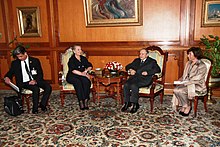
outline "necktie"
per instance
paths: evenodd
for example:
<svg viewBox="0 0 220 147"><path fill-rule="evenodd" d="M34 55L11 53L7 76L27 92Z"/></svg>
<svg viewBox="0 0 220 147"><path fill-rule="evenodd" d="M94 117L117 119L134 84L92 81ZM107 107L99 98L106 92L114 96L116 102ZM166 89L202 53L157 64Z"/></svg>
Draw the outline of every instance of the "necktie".
<svg viewBox="0 0 220 147"><path fill-rule="evenodd" d="M145 61L141 60L140 65L141 66L145 63L143 62Z"/></svg>
<svg viewBox="0 0 220 147"><path fill-rule="evenodd" d="M25 66L25 68L30 80L32 80L32 77L27 65L27 64L24 60Z"/></svg>

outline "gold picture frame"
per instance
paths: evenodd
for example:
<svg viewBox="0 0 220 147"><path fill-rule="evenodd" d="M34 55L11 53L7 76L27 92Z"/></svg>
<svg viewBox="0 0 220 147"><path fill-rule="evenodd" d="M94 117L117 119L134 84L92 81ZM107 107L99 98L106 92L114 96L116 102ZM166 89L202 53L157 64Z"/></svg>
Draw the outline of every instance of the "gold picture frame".
<svg viewBox="0 0 220 147"><path fill-rule="evenodd" d="M125 26L138 25L142 25L143 21L142 16L143 18L142 9L143 9L142 4L142 0L119 0L121 1L115 0L84 0L84 6L86 25L87 27L104 26Z"/></svg>
<svg viewBox="0 0 220 147"><path fill-rule="evenodd" d="M17 13L18 19L19 31L20 37L41 37L41 31L40 16L40 12L39 7L17 7Z"/></svg>
<svg viewBox="0 0 220 147"><path fill-rule="evenodd" d="M202 27L209 27L214 26L212 27L219 26L220 26L220 0L203 0L202 17Z"/></svg>

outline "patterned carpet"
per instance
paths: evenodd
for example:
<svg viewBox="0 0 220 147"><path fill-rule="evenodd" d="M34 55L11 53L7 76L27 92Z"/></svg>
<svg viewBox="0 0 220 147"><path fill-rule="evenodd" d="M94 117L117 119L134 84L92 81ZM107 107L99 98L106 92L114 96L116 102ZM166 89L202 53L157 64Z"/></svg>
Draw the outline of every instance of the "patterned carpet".
<svg viewBox="0 0 220 147"><path fill-rule="evenodd" d="M189 117L183 117L173 112L171 108L171 96L164 96L164 104L160 107L158 99L155 100L154 114L149 113L149 98L140 98L140 108L137 113L133 114L120 112L120 107L122 106L116 104L115 100L110 98L102 99L100 105L90 102L90 109L87 111L79 111L77 100L74 95L67 95L65 102L65 106L61 108L58 90L52 93L50 102L51 108L49 112L45 113L40 112L38 115L30 114L25 113L16 117L10 116L3 111L3 97L13 95L11 92L5 91L0 91L1 98L0 102L1 106L0 113L0 146L20 146L24 147L29 146L46 146L50 147L54 146L61 147L65 146L70 147L121 147L171 147L175 146L188 147L215 147L220 146L220 99L217 100L217 104L208 106L209 112L205 114L202 102L199 100L198 113L197 118L193 118L192 112Z"/></svg>

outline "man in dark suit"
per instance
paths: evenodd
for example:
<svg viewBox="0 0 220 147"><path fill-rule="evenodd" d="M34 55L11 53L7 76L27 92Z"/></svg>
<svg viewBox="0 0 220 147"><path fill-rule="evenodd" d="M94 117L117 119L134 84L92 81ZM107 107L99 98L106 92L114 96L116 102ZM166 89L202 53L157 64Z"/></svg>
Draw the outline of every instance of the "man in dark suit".
<svg viewBox="0 0 220 147"><path fill-rule="evenodd" d="M39 99L40 88L44 89L43 95L39 106L43 112L47 111L47 110L46 106L50 95L52 90L51 86L43 79L43 73L40 61L36 58L28 56L26 49L22 46L17 46L13 51L12 53L14 58L16 58L16 60L12 61L11 66L9 70L6 74L4 80L5 78L5 83L9 84L13 76L15 76L16 84L19 88L21 92L22 87L23 88L31 90L33 92L32 97L33 95L33 106L32 113L36 114L38 113L38 109Z"/></svg>
<svg viewBox="0 0 220 147"><path fill-rule="evenodd" d="M139 99L139 88L149 86L151 83L152 85L152 77L155 73L159 73L161 70L156 61L152 58L148 57L148 50L144 48L140 50L139 58L137 58L131 63L126 66L126 70L130 75L129 79L125 82L123 90L124 94L124 104L122 107L121 111L124 112L130 107L131 107L130 113L136 113L139 108L138 97Z"/></svg>

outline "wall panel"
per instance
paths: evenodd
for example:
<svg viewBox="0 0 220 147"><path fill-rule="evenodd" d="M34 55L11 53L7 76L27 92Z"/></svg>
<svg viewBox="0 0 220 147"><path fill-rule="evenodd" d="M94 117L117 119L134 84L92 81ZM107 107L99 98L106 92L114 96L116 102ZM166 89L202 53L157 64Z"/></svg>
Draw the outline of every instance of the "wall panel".
<svg viewBox="0 0 220 147"><path fill-rule="evenodd" d="M4 76L8 70L9 65L10 67L10 62L8 56L8 52L6 51L1 51L0 54L0 89L4 89L7 88L7 87L3 81L4 77Z"/></svg>
<svg viewBox="0 0 220 147"><path fill-rule="evenodd" d="M53 59L52 52L53 51L42 50L44 51L37 50L33 50L35 51L28 51L28 54L31 56L38 58L40 60L44 76L44 79L50 81L52 82L50 83L55 83L54 80L55 80L54 78L54 74L58 73L59 72L55 72L52 67L53 67L54 63L55 65L54 61L56 61L56 58Z"/></svg>
<svg viewBox="0 0 220 147"><path fill-rule="evenodd" d="M196 21L195 25L194 40L196 41L201 40L199 39L203 36L201 35L208 35L210 34L215 35L219 35L220 33L220 27L201 27L202 21L202 0L196 0L195 18L195 23Z"/></svg>
<svg viewBox="0 0 220 147"><path fill-rule="evenodd" d="M58 0L58 6L60 37L60 42L83 42L106 41L146 41L144 40L153 41L179 41L180 19L180 0L174 0L176 1L170 0L143 0L143 26L135 26L113 27L98 27L86 28L85 23L85 19L83 5L83 0L68 0L62 1L64 0ZM74 16L74 13L78 15L75 17L65 17L68 16ZM175 5L177 7L172 7Z"/></svg>
<svg viewBox="0 0 220 147"><path fill-rule="evenodd" d="M168 58L166 70L166 74L165 79L166 83L171 84L174 82L172 81L178 80L179 76L179 70L178 61L175 56L171 55L169 55Z"/></svg>
<svg viewBox="0 0 220 147"><path fill-rule="evenodd" d="M47 80L52 80L52 75L50 62L47 56L34 56L37 58L41 61L41 65L43 70L44 75L44 79Z"/></svg>
<svg viewBox="0 0 220 147"><path fill-rule="evenodd" d="M5 37L4 23L3 19L3 15L2 11L3 9L3 5L1 4L3 4L0 0L0 34L1 32L0 39L0 43L5 43L6 42Z"/></svg>
<svg viewBox="0 0 220 147"><path fill-rule="evenodd" d="M19 38L17 39L21 42L49 42L48 33L48 20L47 11L46 0L16 0L12 0L12 5L13 11L12 9L14 21L15 33L18 37L20 36L19 33L19 27L18 23L17 12L16 7L39 7L40 9L40 20L41 24L42 36L40 37L33 37Z"/></svg>
<svg viewBox="0 0 220 147"><path fill-rule="evenodd" d="M0 59L0 75L2 79L8 70L9 64L8 63L7 52L1 52Z"/></svg>

